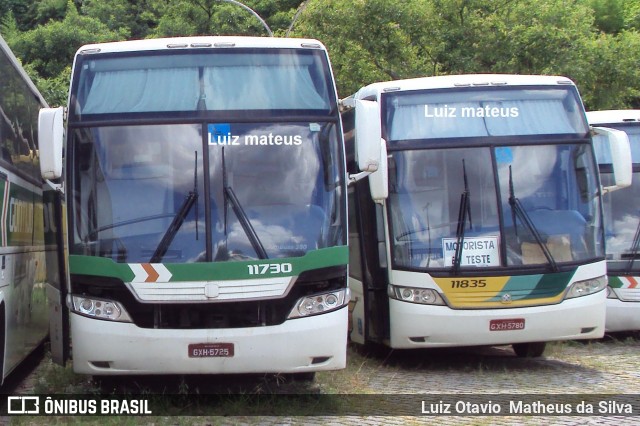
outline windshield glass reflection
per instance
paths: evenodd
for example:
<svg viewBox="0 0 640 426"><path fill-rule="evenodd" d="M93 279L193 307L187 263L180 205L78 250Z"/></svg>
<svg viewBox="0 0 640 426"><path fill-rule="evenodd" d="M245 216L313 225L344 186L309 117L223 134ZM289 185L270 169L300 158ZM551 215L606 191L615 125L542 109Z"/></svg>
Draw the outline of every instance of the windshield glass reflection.
<svg viewBox="0 0 640 426"><path fill-rule="evenodd" d="M212 188L211 197L216 209L212 214L215 245L213 249L215 259L247 259L301 256L309 251L340 244L343 238L342 209L339 203L341 175L337 159L336 128L331 124L308 123L300 124L291 123L274 125L240 124L221 124L209 125L211 146L209 151ZM230 198L230 191L237 197L236 201Z"/></svg>
<svg viewBox="0 0 640 426"><path fill-rule="evenodd" d="M640 197L640 176L637 165L640 160L640 126L630 123L625 125L615 125L607 124L602 126L615 128L625 131L629 138L634 166L632 185L622 190L610 192L603 195L606 244L608 267L613 270L630 272L639 268L638 256L640 239L636 236L640 235L640 209L637 201ZM595 136L594 141L594 146L597 158L601 165L601 181L603 186L613 185L614 177L610 166L611 162L610 154L606 144L606 138L602 136Z"/></svg>
<svg viewBox="0 0 640 426"><path fill-rule="evenodd" d="M393 261L398 267L419 268L484 268L517 265L551 265L590 259L602 255L602 235L599 231L599 211L595 165L588 144L464 148L440 150L412 150L391 152L389 170L390 188L389 207L393 240ZM520 212L516 210L510 199L517 200ZM458 246L463 248L455 260Z"/></svg>
<svg viewBox="0 0 640 426"><path fill-rule="evenodd" d="M72 185L72 253L108 257L118 262L185 262L238 260L303 256L309 251L345 243L341 186L344 178L335 125L330 123L287 123L281 124L240 124L121 126L76 129L73 134L74 178ZM207 251L207 229L211 230L211 252ZM203 145L208 149L208 165L203 160ZM209 175L205 181L205 165L209 166Z"/></svg>

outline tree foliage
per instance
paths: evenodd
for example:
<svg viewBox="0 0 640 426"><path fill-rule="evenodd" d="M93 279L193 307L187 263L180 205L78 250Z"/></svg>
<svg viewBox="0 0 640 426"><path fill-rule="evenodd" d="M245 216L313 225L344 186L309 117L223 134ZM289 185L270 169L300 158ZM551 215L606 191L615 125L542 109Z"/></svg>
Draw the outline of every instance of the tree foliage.
<svg viewBox="0 0 640 426"><path fill-rule="evenodd" d="M38 25L33 29L23 32L9 32L7 41L17 56L23 61L35 82L49 94L47 101L53 104L64 104L66 100L66 88L69 84L68 78L64 83L63 78L69 75L68 70L72 62L76 50L83 44L115 40L123 38L121 34L109 30L106 25L94 18L79 14L72 0L68 0L64 20L52 20L45 25ZM4 23L8 27L17 28L16 23ZM65 84L61 88L58 84Z"/></svg>
<svg viewBox="0 0 640 426"><path fill-rule="evenodd" d="M126 38L138 39L147 37L152 30L156 28L165 8L165 2L157 0L140 0L136 1L128 0L83 0L80 10L82 14L97 19L110 29Z"/></svg>
<svg viewBox="0 0 640 426"><path fill-rule="evenodd" d="M156 36L218 35L268 35L262 24L250 12L235 4L218 0L187 0L177 1L173 0L168 6L159 21L158 26L152 34Z"/></svg>
<svg viewBox="0 0 640 426"><path fill-rule="evenodd" d="M293 22L291 35L318 39L328 46L341 96L347 96L363 85L376 81L455 73L505 73L566 75L577 83L587 107L591 109L640 107L640 0L468 0L247 0L243 3L258 13L278 36L285 35ZM136 38L194 35L242 35L267 36L265 28L251 13L229 0L4 0L0 5L0 31L52 105L65 103L72 55L82 44Z"/></svg>
<svg viewBox="0 0 640 426"><path fill-rule="evenodd" d="M313 36L325 41L332 55L341 95L346 96L361 86L376 80L445 74L470 73L504 73L564 75L574 80L580 88L587 106L592 109L608 107L626 108L640 105L638 76L640 53L633 51L639 36L635 29L626 29L621 14L627 13L622 7L612 8L607 21L616 25L605 25L601 15L597 21L594 5L613 4L613 1L507 0L488 2L481 0L337 0L314 3L315 7L309 6L296 28L296 35Z"/></svg>
<svg viewBox="0 0 640 426"><path fill-rule="evenodd" d="M432 22L435 15L432 2L421 0L404 1L400 0L327 0L309 4L294 28L294 35L316 38L324 42L329 49L341 96L349 94L364 84L375 81L414 77L436 74L439 70L437 61L433 53L439 49L438 42L432 43Z"/></svg>

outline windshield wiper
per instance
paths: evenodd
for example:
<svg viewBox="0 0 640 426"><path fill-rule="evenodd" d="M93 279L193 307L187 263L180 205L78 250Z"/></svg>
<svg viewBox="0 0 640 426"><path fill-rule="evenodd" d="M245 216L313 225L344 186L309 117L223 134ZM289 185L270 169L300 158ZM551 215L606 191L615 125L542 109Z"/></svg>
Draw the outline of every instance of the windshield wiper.
<svg viewBox="0 0 640 426"><path fill-rule="evenodd" d="M318 142L322 163L324 180L324 184L327 191L332 191L339 185L339 181L334 181L334 177L332 165L333 164L331 151L330 138L331 132L334 125L333 123L323 124L318 136Z"/></svg>
<svg viewBox="0 0 640 426"><path fill-rule="evenodd" d="M333 205L331 206L329 228L325 235L324 228L321 237L325 242L330 241L339 241L339 235L341 228L340 205L340 201L341 192L339 191L340 181L340 177L334 173L333 165L335 162L333 158L331 140L331 135L335 125L334 123L324 123L318 135L318 150L319 148L322 163L324 190L332 193L333 198Z"/></svg>
<svg viewBox="0 0 640 426"><path fill-rule="evenodd" d="M222 163L223 185L223 190L225 206L225 236L227 232L226 205L229 200L233 209L238 219L254 250L260 259L267 259L268 257L266 251L246 213L239 201L232 188L228 183L226 168L224 151L225 147L223 145L222 150Z"/></svg>
<svg viewBox="0 0 640 426"><path fill-rule="evenodd" d="M197 221L198 217L197 204L198 196L199 198L197 183L197 150L195 156L194 183L194 190L189 192L177 214L174 217L172 221L151 258L149 263L160 263L184 221L194 204L196 205L196 240L198 237L197 228L198 230Z"/></svg>
<svg viewBox="0 0 640 426"><path fill-rule="evenodd" d="M456 237L456 248L453 261L453 271L456 272L460 269L461 263L465 232L465 226L468 219L469 225L469 229L472 229L471 207L470 202L470 193L466 169L465 160L462 160L464 189L461 195L457 224Z"/></svg>
<svg viewBox="0 0 640 426"><path fill-rule="evenodd" d="M639 250L640 248L640 222L639 222L635 233L630 252L629 256L629 260L624 272L627 274L631 274L633 266Z"/></svg>
<svg viewBox="0 0 640 426"><path fill-rule="evenodd" d="M526 211L517 197L515 197L512 173L512 167L509 165L509 204L511 209L515 235L518 240L517 219L519 219L530 231L543 253L548 262L552 267L552 268L556 273L558 270L557 263L544 243L539 232L531 220Z"/></svg>

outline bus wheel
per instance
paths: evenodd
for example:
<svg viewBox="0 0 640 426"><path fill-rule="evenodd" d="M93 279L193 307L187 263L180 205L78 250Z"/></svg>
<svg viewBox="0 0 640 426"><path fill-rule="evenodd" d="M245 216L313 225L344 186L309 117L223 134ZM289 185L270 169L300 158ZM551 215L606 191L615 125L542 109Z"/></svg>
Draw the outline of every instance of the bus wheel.
<svg viewBox="0 0 640 426"><path fill-rule="evenodd" d="M92 380L95 385L100 388L101 393L106 394L114 394L118 392L119 382L119 376L99 375L92 376Z"/></svg>
<svg viewBox="0 0 640 426"><path fill-rule="evenodd" d="M521 343L512 345L514 351L517 356L521 358L531 358L540 357L544 352L546 346L546 342L531 342L529 343Z"/></svg>

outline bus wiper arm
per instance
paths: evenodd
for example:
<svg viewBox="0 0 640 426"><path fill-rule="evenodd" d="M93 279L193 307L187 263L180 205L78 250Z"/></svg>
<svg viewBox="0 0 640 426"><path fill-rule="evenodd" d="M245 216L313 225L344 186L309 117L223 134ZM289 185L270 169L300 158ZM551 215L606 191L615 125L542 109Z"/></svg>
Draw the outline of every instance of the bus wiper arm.
<svg viewBox="0 0 640 426"><path fill-rule="evenodd" d="M539 232L531 220L519 199L515 196L511 166L509 166L509 205L511 207L515 233L517 238L517 225L516 218L520 220L530 231L543 253L548 262L554 271L558 272L558 267L556 262L546 245L542 240L542 238Z"/></svg>
<svg viewBox="0 0 640 426"><path fill-rule="evenodd" d="M250 221L235 194L233 190L230 186L225 186L224 190L226 195L231 203L233 209L242 227L250 241L252 246L256 252L260 259L267 259L268 257L266 251Z"/></svg>
<svg viewBox="0 0 640 426"><path fill-rule="evenodd" d="M195 191L190 191L177 214L174 217L163 237L160 243L154 252L150 260L150 263L160 263L184 221L189 212L198 199L198 195Z"/></svg>
<svg viewBox="0 0 640 426"><path fill-rule="evenodd" d="M467 220L468 219L470 229L472 229L471 207L470 202L470 192L468 183L468 179L466 171L465 160L462 160L463 168L463 175L464 189L461 195L457 224L456 237L456 249L453 261L453 269L456 273L460 268L462 256L462 250L464 242L465 228Z"/></svg>
<svg viewBox="0 0 640 426"><path fill-rule="evenodd" d="M634 263L639 251L640 247L640 222L639 222L635 233L630 252L630 257L627 266L624 271L626 274L630 274L632 270Z"/></svg>
<svg viewBox="0 0 640 426"><path fill-rule="evenodd" d="M228 183L226 172L226 168L224 152L224 145L222 149L223 185L223 191L225 202L230 201L233 209L238 219L254 250L260 259L267 259L268 257L267 253L248 217L244 209L240 203L232 188ZM226 233L226 213L225 215L225 235Z"/></svg>
<svg viewBox="0 0 640 426"><path fill-rule="evenodd" d="M158 246L154 252L150 260L150 263L160 263L176 235L194 204L196 205L196 240L197 238L197 221L198 217L197 206L197 202L199 195L197 185L197 150L196 152L195 161L196 167L194 173L194 187L193 191L190 191L177 214L174 217Z"/></svg>

